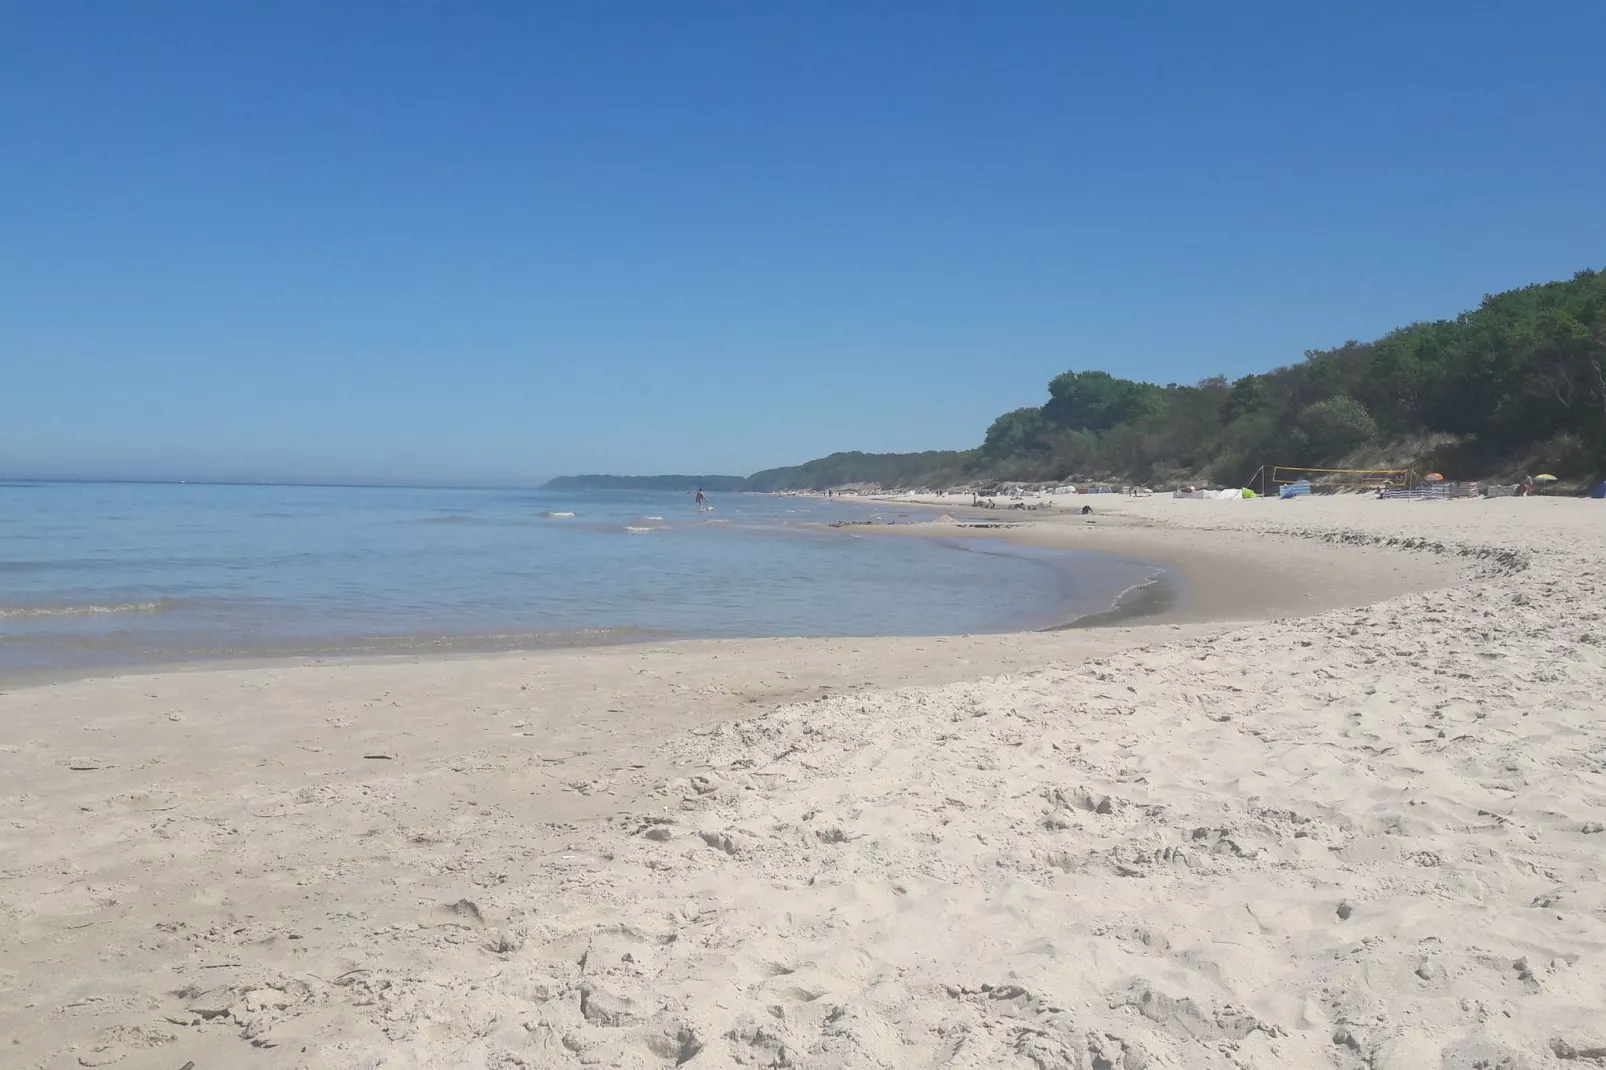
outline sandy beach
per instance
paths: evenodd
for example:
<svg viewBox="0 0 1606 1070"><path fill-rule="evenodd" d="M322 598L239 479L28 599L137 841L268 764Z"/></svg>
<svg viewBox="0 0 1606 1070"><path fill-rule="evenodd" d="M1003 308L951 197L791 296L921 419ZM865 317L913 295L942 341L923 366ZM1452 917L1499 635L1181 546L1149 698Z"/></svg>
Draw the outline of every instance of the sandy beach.
<svg viewBox="0 0 1606 1070"><path fill-rule="evenodd" d="M0 1066L214 1068L918 1067L1529 1070L1606 1064L1606 583L1606 510L1597 502L1542 498L1420 503L1348 498L1231 502L1111 499L1094 516L999 513L995 538L1129 554L1173 571L1180 598L1161 614L1113 627L1001 636L695 642L443 658L283 662L9 686L0 697ZM861 537L977 534L937 518Z"/></svg>

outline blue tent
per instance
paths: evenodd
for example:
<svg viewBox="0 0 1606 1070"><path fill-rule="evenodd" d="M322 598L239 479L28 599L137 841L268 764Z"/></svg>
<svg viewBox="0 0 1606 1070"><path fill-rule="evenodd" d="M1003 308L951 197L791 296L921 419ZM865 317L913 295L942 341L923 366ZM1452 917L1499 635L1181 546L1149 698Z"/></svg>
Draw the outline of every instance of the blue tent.
<svg viewBox="0 0 1606 1070"><path fill-rule="evenodd" d="M1590 496L1596 499L1606 499L1606 481L1603 481L1595 487Z"/></svg>

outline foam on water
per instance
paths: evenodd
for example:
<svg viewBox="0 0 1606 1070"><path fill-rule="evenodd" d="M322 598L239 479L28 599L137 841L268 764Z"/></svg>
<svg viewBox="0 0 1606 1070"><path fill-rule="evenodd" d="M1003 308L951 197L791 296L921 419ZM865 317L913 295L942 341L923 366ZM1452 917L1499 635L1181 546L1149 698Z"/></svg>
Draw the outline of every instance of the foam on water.
<svg viewBox="0 0 1606 1070"><path fill-rule="evenodd" d="M0 620L17 620L37 618L91 616L130 613L151 613L178 608L174 599L159 598L144 601L109 604L8 604L0 601Z"/></svg>

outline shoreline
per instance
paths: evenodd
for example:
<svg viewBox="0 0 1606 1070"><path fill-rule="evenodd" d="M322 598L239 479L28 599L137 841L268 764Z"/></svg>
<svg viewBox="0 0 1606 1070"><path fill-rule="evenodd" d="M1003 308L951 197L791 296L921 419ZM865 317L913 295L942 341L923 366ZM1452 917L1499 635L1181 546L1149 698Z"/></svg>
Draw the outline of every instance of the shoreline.
<svg viewBox="0 0 1606 1070"><path fill-rule="evenodd" d="M1164 569L1157 569L1150 577L1123 590L1107 609L1080 615L1067 622L1044 629L1051 631L1107 627L1129 622L1140 622L1147 618L1160 616L1174 609L1182 596Z"/></svg>
<svg viewBox="0 0 1606 1070"><path fill-rule="evenodd" d="M854 526L856 536L990 539L1047 549L1092 551L1163 569L1174 595L1163 603L1144 605L1141 617L1117 613L1112 619L1150 624L1244 622L1297 617L1433 589L1454 582L1459 572L1454 565L1431 557L1405 556L1387 547L1313 542L1272 531L1250 543L1230 531L1168 527L1164 520L1137 510L1110 509L1091 518L1076 514L1032 514L998 527L972 528L959 518ZM898 503L944 510L939 503Z"/></svg>
<svg viewBox="0 0 1606 1070"><path fill-rule="evenodd" d="M632 615L627 606L609 622L562 629L510 626L499 620L448 630L434 628L428 618L399 613L390 619L418 630L405 633L364 632L321 634L315 626L301 634L215 637L209 634L161 633L161 618L156 619L157 634L149 643L141 643L138 632L147 624L144 614L133 614L122 624L123 632L110 636L62 634L59 647L51 648L52 636L0 635L12 653L0 669L0 688L14 688L84 679L180 671L226 670L240 667L369 659L451 657L703 640L789 637L786 632L741 634L742 624L727 626L710 615L708 628L645 627L629 622ZM886 613L881 623L894 631L878 631L875 620L855 619L856 629L831 629L830 619L795 621L802 629L822 628L814 637L984 633L1001 634L1032 629L1054 614L1013 612L1000 600L997 620L982 621L958 612L952 627L911 632L908 614ZM817 530L812 524L753 523L748 528L756 534L797 540L841 537L842 532ZM869 515L885 512L878 503L852 502L850 513ZM162 598L149 600L148 608L206 600ZM1073 593L1062 608L1083 613L1080 599Z"/></svg>
<svg viewBox="0 0 1606 1070"><path fill-rule="evenodd" d="M1324 1069L1353 1049L1379 1070L1446 1064L1558 1065L1554 1050L1590 1050L1593 995L1606 985L1606 900L1594 831L1606 826L1606 727L1592 698L1606 692L1606 657L1593 642L1606 563L1597 510L1507 502L1455 504L1313 502L1266 511L1140 505L1118 523L1047 522L995 536L1169 551L1216 611L1266 597L1258 622L1148 619L1141 625L963 637L703 641L437 658L379 658L85 679L0 693L0 783L6 784L0 1032L22 1065L342 1070L354 1065L668 1065L695 1046L715 1065L864 1061L941 1063L961 1029L975 1065L1009 1065L1021 1043L1063 1066L1096 1049L1105 1064Z"/></svg>
<svg viewBox="0 0 1606 1070"><path fill-rule="evenodd" d="M970 527L976 520L995 521L967 507L962 518L833 526L825 523L799 524L797 530L855 537L895 535L933 540L986 540L1050 550L1090 552L1156 571L1150 577L1118 592L1104 608L1079 612L1060 621L969 634L999 636L1142 625L1238 623L1315 613L1451 582L1454 573L1431 562L1402 579L1397 557L1343 548L1315 548L1280 539L1251 548L1198 531L1180 539L1163 528L1111 510L1091 519L1077 514L1033 514L985 528ZM155 661L0 672L0 689L19 689L95 679L329 664L416 663L437 659L481 658L616 648L655 648L688 643L823 642L872 639L914 641L966 633L936 632L920 635L743 636L727 637L664 634L633 627L600 627L558 632L480 635L362 636L320 648L311 643L272 653L244 652ZM885 513L890 505L955 511L942 503L865 499L856 504ZM1347 557L1342 568L1332 568L1334 553Z"/></svg>

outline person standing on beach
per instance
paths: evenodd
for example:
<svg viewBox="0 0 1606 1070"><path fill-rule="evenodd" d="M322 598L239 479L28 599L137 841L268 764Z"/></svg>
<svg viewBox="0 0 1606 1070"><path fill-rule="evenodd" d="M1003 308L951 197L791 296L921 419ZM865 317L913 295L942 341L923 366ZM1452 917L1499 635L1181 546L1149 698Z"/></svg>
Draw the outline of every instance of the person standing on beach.
<svg viewBox="0 0 1606 1070"><path fill-rule="evenodd" d="M706 496L702 488L698 488L695 499L697 508L701 510L706 506L707 502Z"/></svg>

